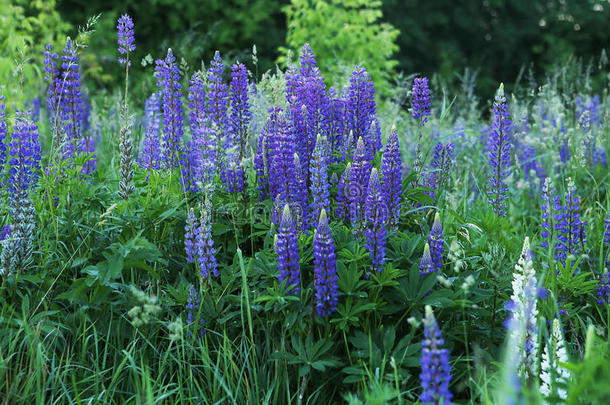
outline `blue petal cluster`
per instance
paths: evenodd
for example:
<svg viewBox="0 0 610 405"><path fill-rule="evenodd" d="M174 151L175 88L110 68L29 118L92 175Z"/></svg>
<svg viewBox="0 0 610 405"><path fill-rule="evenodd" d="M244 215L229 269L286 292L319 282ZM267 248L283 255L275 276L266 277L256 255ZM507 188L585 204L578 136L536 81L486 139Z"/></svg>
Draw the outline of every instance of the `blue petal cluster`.
<svg viewBox="0 0 610 405"><path fill-rule="evenodd" d="M434 271L440 271L442 268L443 257L444 251L444 237L440 220L438 212L435 215L433 225L430 232L428 236L428 242L430 249L430 253L433 265L434 265Z"/></svg>
<svg viewBox="0 0 610 405"><path fill-rule="evenodd" d="M124 56L119 57L118 61L122 64L126 64L130 67L131 63L129 56L130 52L132 52L136 49L134 35L134 24L131 17L125 13L119 18L117 26L118 33L118 37L119 53Z"/></svg>
<svg viewBox="0 0 610 405"><path fill-rule="evenodd" d="M316 309L319 315L326 316L334 312L336 309L338 301L338 288L336 270L336 257L334 241L329 227L326 212L323 208L320 213L319 220L316 230L313 243L314 269L314 287L316 299Z"/></svg>
<svg viewBox="0 0 610 405"><path fill-rule="evenodd" d="M277 259L279 274L278 279L280 283L285 281L287 288L293 286L289 293L296 294L300 291L299 283L300 285L299 248L297 234L292 217L289 205L285 203L282 213L280 225L275 240L275 251L277 255Z"/></svg>
<svg viewBox="0 0 610 405"><path fill-rule="evenodd" d="M381 191L381 186L377 169L373 168L371 172L368 187L364 215L365 213L366 227L365 233L367 240L366 246L370 254L373 269L377 271L381 271L385 260L385 250L387 230L388 214L388 208Z"/></svg>
<svg viewBox="0 0 610 405"><path fill-rule="evenodd" d="M425 312L425 316L423 320L424 326L424 338L422 342L422 355L420 360L421 368L420 378L422 389L422 393L420 399L423 405L450 405L453 396L449 389L449 385L452 378L450 373L449 356L449 351L442 347L445 343L433 313L430 307L426 305Z"/></svg>
<svg viewBox="0 0 610 405"><path fill-rule="evenodd" d="M489 163L491 169L490 184L490 188L488 192L489 202L498 216L504 216L505 214L507 193L508 189L505 183L505 179L510 174L511 154L511 140L512 126L504 92L503 85L500 85L493 104L493 120L491 133L488 139Z"/></svg>
<svg viewBox="0 0 610 405"><path fill-rule="evenodd" d="M412 99L413 118L420 120L420 125L424 126L428 120L428 118L431 114L430 107L431 109L430 94L427 77L415 78L413 86L413 101Z"/></svg>

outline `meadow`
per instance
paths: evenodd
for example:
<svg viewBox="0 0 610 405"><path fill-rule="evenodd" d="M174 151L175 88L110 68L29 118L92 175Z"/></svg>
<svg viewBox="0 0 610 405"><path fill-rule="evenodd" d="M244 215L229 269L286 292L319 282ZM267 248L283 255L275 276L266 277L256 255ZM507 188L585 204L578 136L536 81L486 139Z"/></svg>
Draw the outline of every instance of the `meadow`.
<svg viewBox="0 0 610 405"><path fill-rule="evenodd" d="M610 109L608 63L605 54L588 66L574 60L549 70L544 81L524 80L506 87L500 82L494 100L477 100L471 79L452 92L422 75L407 76L381 96L364 64L351 66L344 81L331 82L317 65L315 48L306 43L285 65L262 73L214 52L204 64L190 66L169 48L163 55L135 60L138 27L126 13L117 20L116 64L120 67L122 85L111 91L88 91L81 75L81 62L91 50L79 38L62 38L62 47L42 45L36 96L22 103L5 93L0 102L1 235L0 280L0 402L48 404L112 403L275 404L610 404L610 178ZM134 73L153 76L156 86L146 94L133 81ZM604 77L600 95L591 90L592 75ZM257 67L256 48L246 63ZM17 77L12 87L31 82Z"/></svg>

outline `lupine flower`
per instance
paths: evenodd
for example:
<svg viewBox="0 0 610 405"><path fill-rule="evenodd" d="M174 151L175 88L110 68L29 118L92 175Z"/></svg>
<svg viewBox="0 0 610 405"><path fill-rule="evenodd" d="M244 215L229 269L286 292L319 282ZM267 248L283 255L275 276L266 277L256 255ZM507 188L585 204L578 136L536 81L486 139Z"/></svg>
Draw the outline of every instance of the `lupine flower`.
<svg viewBox="0 0 610 405"><path fill-rule="evenodd" d="M422 78L415 78L413 86L413 99L412 103L413 113L412 117L419 120L421 126L424 126L428 120L428 118L431 114L430 109L431 105L430 100L430 93L428 85L428 79L424 77Z"/></svg>
<svg viewBox="0 0 610 405"><path fill-rule="evenodd" d="M256 153L254 159L254 166L257 176L257 182L261 200L271 193L269 171L272 157L271 153L274 145L274 140L275 134L279 129L284 127L282 111L280 107L272 107L269 111L269 115L259 136Z"/></svg>
<svg viewBox="0 0 610 405"><path fill-rule="evenodd" d="M31 120L27 114L18 112L16 121L8 150L8 181L9 201L12 205L21 197L18 191L22 191L27 194L36 184L39 176L41 155L42 151L40 146L38 134L38 128Z"/></svg>
<svg viewBox="0 0 610 405"><path fill-rule="evenodd" d="M585 230L586 222L581 221L580 210L580 199L576 193L576 188L574 183L571 178L567 178L568 184L564 205L561 210L558 209L555 216L555 222L557 238L557 242L555 245L555 259L564 264L569 255L577 256L584 248L586 240Z"/></svg>
<svg viewBox="0 0 610 405"><path fill-rule="evenodd" d="M371 125L375 118L376 110L376 105L374 97L375 93L375 89L369 74L365 68L356 65L350 79L349 94L347 102L345 117L349 131L352 132L353 140L363 139L366 147L367 159L371 160L376 152L381 148L380 139L379 140L371 135ZM351 148L353 145L345 145Z"/></svg>
<svg viewBox="0 0 610 405"><path fill-rule="evenodd" d="M604 221L605 225L604 237L604 241L608 248L610 248L610 212L608 212L607 217Z"/></svg>
<svg viewBox="0 0 610 405"><path fill-rule="evenodd" d="M436 188L441 189L448 179L453 161L453 153L454 145L450 143L444 143L439 142L435 147L432 162L431 164L436 173L435 177L436 179Z"/></svg>
<svg viewBox="0 0 610 405"><path fill-rule="evenodd" d="M138 164L144 169L155 169L157 170L161 168L161 144L158 132L155 132L152 126L147 129L142 142Z"/></svg>
<svg viewBox="0 0 610 405"><path fill-rule="evenodd" d="M434 218L434 222L432 228L428 237L428 242L430 249L431 256L435 271L440 271L442 267L443 256L444 252L444 237L442 229L438 211Z"/></svg>
<svg viewBox="0 0 610 405"><path fill-rule="evenodd" d="M319 315L324 317L334 312L336 309L338 301L338 288L336 270L336 257L334 241L329 227L325 208L320 211L319 221L315 232L313 244L314 268L314 287L316 298L316 309Z"/></svg>
<svg viewBox="0 0 610 405"><path fill-rule="evenodd" d="M203 337L205 333L203 326L205 322L201 316L199 308L200 306L200 300L199 295L195 287L191 285L189 291L186 308L187 310L187 317L186 322L189 329L188 336L192 338L192 331L197 327L195 323L198 317L199 319L199 325L197 333L199 337Z"/></svg>
<svg viewBox="0 0 610 405"><path fill-rule="evenodd" d="M280 226L276 235L274 245L277 258L279 274L278 279L280 283L286 281L286 287L295 286L290 290L290 294L296 294L300 291L299 249L297 235L293 221L289 205L285 204L283 209Z"/></svg>
<svg viewBox="0 0 610 405"><path fill-rule="evenodd" d="M330 88L327 95L329 101L328 118L328 139L330 152L329 159L330 164L339 162L342 144L346 135L345 108L346 102L338 97L335 88Z"/></svg>
<svg viewBox="0 0 610 405"><path fill-rule="evenodd" d="M552 179L548 176L544 182L542 192L542 215L541 230L540 234L543 240L540 245L545 248L549 246L549 242L553 242L555 231L555 226L554 219L556 214L554 210L558 207L561 210L561 205L559 201L559 197L555 194Z"/></svg>
<svg viewBox="0 0 610 405"><path fill-rule="evenodd" d="M366 197L366 186L370 177L371 168L367 155L363 139L359 138L355 151L346 195L350 210L350 220L356 231L359 232L358 227L362 227Z"/></svg>
<svg viewBox="0 0 610 405"><path fill-rule="evenodd" d="M156 60L155 75L157 82L157 86L161 87L163 115L163 140L162 144L163 162L165 167L170 168L176 167L178 163L180 148L180 142L183 136L183 111L182 109L180 75L176 60L171 49L169 49L165 60Z"/></svg>
<svg viewBox="0 0 610 405"><path fill-rule="evenodd" d="M190 209L187 216L185 228L184 242L187 262L191 263L195 263L195 258L197 254L195 247L195 243L196 235L198 229L197 218L192 207Z"/></svg>
<svg viewBox="0 0 610 405"><path fill-rule="evenodd" d="M385 251L388 216L388 208L382 193L377 169L373 168L370 175L364 213L366 222L366 230L365 232L367 240L366 246L370 253L373 269L381 271L382 267L385 262Z"/></svg>
<svg viewBox="0 0 610 405"><path fill-rule="evenodd" d="M81 86L79 70L79 62L76 50L70 38L68 38L62 56L62 82L61 86L62 90L60 100L61 106L60 108L65 138L65 142L63 146L65 157L72 157L74 154L81 137L81 125L83 112Z"/></svg>
<svg viewBox="0 0 610 405"><path fill-rule="evenodd" d="M134 25L132 20L130 16L125 14L119 18L117 27L118 33L118 41L119 47L118 49L120 54L126 56L119 57L118 61L122 64L126 64L130 67L131 63L129 56L130 52L132 52L136 49L134 37Z"/></svg>
<svg viewBox="0 0 610 405"><path fill-rule="evenodd" d="M555 318L552 324L552 331L549 341L545 347L542 355L540 379L542 383L540 387L540 392L547 401L553 400L556 403L567 400L567 392L565 387L568 383L570 378L570 371L558 363L566 363L569 361L559 319Z"/></svg>
<svg viewBox="0 0 610 405"><path fill-rule="evenodd" d="M435 271L434 262L433 264L429 245L426 241L425 247L424 245L424 250L419 266L420 271L420 275L425 275Z"/></svg>
<svg viewBox="0 0 610 405"><path fill-rule="evenodd" d="M510 172L511 148L511 137L512 125L510 120L510 116L504 95L503 83L501 84L495 97L493 108L493 119L492 130L489 140L489 163L491 167L490 188L488 193L489 201L497 215L501 216L505 215L506 201L508 189L504 181Z"/></svg>
<svg viewBox="0 0 610 405"><path fill-rule="evenodd" d="M402 185L401 179L402 171L402 163L400 154L397 131L393 127L386 143L381 163L382 183L382 190L384 201L388 204L389 218L389 223L393 228L397 227L400 216Z"/></svg>
<svg viewBox="0 0 610 405"><path fill-rule="evenodd" d="M602 274L598 283L597 296L597 303L600 305L610 305L610 274L605 270L603 274Z"/></svg>
<svg viewBox="0 0 610 405"><path fill-rule="evenodd" d="M200 137L195 136L195 137L185 143L185 147L181 154L180 167L180 178L182 186L182 191L187 192L196 192L200 190L198 182L202 180L203 151ZM201 128L197 128L198 132L204 130Z"/></svg>
<svg viewBox="0 0 610 405"><path fill-rule="evenodd" d="M223 62L218 51L216 51L208 69L208 76L209 90L206 94L206 101L208 117L216 126L217 136L215 143L216 155L220 157L225 145L224 144L225 131L227 130L227 112L229 101L229 96L227 90L227 86L223 81L222 77L224 70Z"/></svg>
<svg viewBox="0 0 610 405"><path fill-rule="evenodd" d="M192 133L195 133L198 127L204 124L206 116L206 110L205 99L206 95L204 82L200 72L196 71L192 76L189 82L188 102L190 123Z"/></svg>
<svg viewBox="0 0 610 405"><path fill-rule="evenodd" d="M229 153L225 163L222 168L221 173L221 179L226 188L227 192L232 193L238 193L243 191L245 187L244 180L244 171L237 158L235 152Z"/></svg>
<svg viewBox="0 0 610 405"><path fill-rule="evenodd" d="M47 44L45 48L43 62L44 66L43 71L45 74L44 80L48 82L47 97L46 101L47 107L47 112L50 116L54 116L58 112L59 106L59 100L61 93L61 88L60 73L57 67L57 63L58 55L52 51L52 44Z"/></svg>
<svg viewBox="0 0 610 405"><path fill-rule="evenodd" d="M291 198L297 194L298 184L294 162L295 146L295 142L289 131L280 109L274 130L270 135L269 143L270 153L269 152L270 163L268 167L271 196L274 201L279 195L283 205L291 200Z"/></svg>
<svg viewBox="0 0 610 405"><path fill-rule="evenodd" d="M523 342L523 346L519 349L522 354L519 360L520 364L519 369L527 377L538 375L537 362L538 351L537 300L536 294L537 286L536 276L532 261L529 240L526 236L520 257L515 267L512 284L513 292L511 296L511 308L510 306L511 317L516 318L525 325L524 329L525 335ZM514 348L511 350L518 350Z"/></svg>
<svg viewBox="0 0 610 405"><path fill-rule="evenodd" d="M248 77L245 65L238 63L231 67L231 73L232 79L230 84L231 102L230 128L229 130L232 143L238 146L240 162L245 157L247 137L247 132L251 114L250 111L248 96Z"/></svg>
<svg viewBox="0 0 610 405"><path fill-rule="evenodd" d="M442 335L430 306L426 304L425 311L425 316L423 320L424 326L424 338L422 342L422 355L420 360L421 368L420 378L422 389L422 393L420 399L423 405L450 405L453 396L449 389L449 385L452 379L450 372L449 357L449 353L448 349L443 348L444 342Z"/></svg>
<svg viewBox="0 0 610 405"><path fill-rule="evenodd" d="M159 92L153 92L150 97L146 99L144 108L143 125L145 132L148 132L150 129L158 137L161 126L162 115L161 106L162 94Z"/></svg>
<svg viewBox="0 0 610 405"><path fill-rule="evenodd" d="M310 190L312 195L311 212L311 218L319 218L322 210L328 210L330 205L329 195L330 197L327 168L327 149L326 140L319 135L318 135L310 166Z"/></svg>
<svg viewBox="0 0 610 405"><path fill-rule="evenodd" d="M299 156L296 152L294 155L294 162L296 183L293 190L292 190L290 199L292 202L293 210L292 208L294 222L297 230L301 232L309 227L309 213L308 198L307 179L303 171Z"/></svg>
<svg viewBox="0 0 610 405"><path fill-rule="evenodd" d="M0 167L3 168L6 162L6 142L8 131L6 120L6 107L3 102L5 98L1 93L0 96ZM0 171L0 184L4 184L3 171Z"/></svg>
<svg viewBox="0 0 610 405"><path fill-rule="evenodd" d="M346 204L348 201L349 186L349 182L351 177L351 173L352 163L349 161L343 173L338 182L337 187L338 188L336 202L337 200L337 204L336 213L337 217L343 219L347 216L346 208L347 208Z"/></svg>
<svg viewBox="0 0 610 405"><path fill-rule="evenodd" d="M289 104L295 103L296 98L296 90L298 86L298 81L300 80L301 76L296 66L293 65L288 67L285 77L286 83L286 99Z"/></svg>
<svg viewBox="0 0 610 405"><path fill-rule="evenodd" d="M317 63L313 52L309 43L305 43L301 49L300 60L300 72L301 76L306 77L313 75L313 70L317 67Z"/></svg>
<svg viewBox="0 0 610 405"><path fill-rule="evenodd" d="M199 226L195 234L195 246L197 250L197 261L202 279L209 277L210 275L219 276L218 266L215 254L217 253L211 233L211 203L207 200L200 206L200 211Z"/></svg>

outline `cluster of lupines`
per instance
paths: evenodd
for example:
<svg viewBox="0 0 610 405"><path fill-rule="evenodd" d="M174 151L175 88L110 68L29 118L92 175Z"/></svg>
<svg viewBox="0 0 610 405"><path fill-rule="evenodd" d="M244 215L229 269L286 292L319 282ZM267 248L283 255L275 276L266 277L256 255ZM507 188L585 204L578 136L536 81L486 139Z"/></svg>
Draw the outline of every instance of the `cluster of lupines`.
<svg viewBox="0 0 610 405"><path fill-rule="evenodd" d="M119 18L117 27L118 37L119 53L124 56L119 57L119 63L125 64L125 89L123 111L124 124L120 131L119 151L120 153L120 165L119 172L120 176L119 187L119 197L125 200L135 189L133 182L133 143L130 130L128 108L128 84L129 68L131 64L130 53L136 49L133 29L134 25L130 16L126 14Z"/></svg>
<svg viewBox="0 0 610 405"><path fill-rule="evenodd" d="M278 279L280 283L285 282L285 287L288 288L292 287L289 292L296 295L300 289L300 282L299 247L297 234L289 205L285 204L282 212L281 221L275 239L274 245L277 256L279 275Z"/></svg>
<svg viewBox="0 0 610 405"><path fill-rule="evenodd" d="M310 165L310 173L311 177L310 188L312 197L311 210L311 219L319 218L322 210L329 211L330 199L327 166L327 147L326 140L320 136L318 136Z"/></svg>
<svg viewBox="0 0 610 405"><path fill-rule="evenodd" d="M412 117L419 120L420 129L418 131L418 136L415 153L416 155L415 161L413 165L413 169L417 176L421 173L423 164L422 149L421 151L422 132L421 128L425 125L431 113L430 109L431 105L430 98L430 93L428 85L428 79L424 77L422 78L415 78L413 83L412 112Z"/></svg>
<svg viewBox="0 0 610 405"><path fill-rule="evenodd" d="M185 249L187 261L191 263L196 263L199 269L201 279L206 279L212 275L217 277L219 275L218 264L215 256L216 252L211 233L211 206L207 201L200 206L200 217L196 216L193 208L190 209L187 218L185 229Z"/></svg>
<svg viewBox="0 0 610 405"><path fill-rule="evenodd" d="M6 140L8 133L8 129L6 119L7 118L6 111L6 107L4 103L5 98L4 95L0 94L0 167L4 167L6 160ZM4 178L0 177L0 185L4 185ZM4 175L3 171L0 171L0 176Z"/></svg>
<svg viewBox="0 0 610 405"><path fill-rule="evenodd" d="M426 171L422 174L422 181L421 185L433 189L430 191L426 191L424 192L433 199L437 199L436 190L440 190L447 181L449 176L453 158L453 144L438 142L435 147L432 161L430 165L426 167Z"/></svg>
<svg viewBox="0 0 610 405"><path fill-rule="evenodd" d="M389 225L395 229L399 222L401 206L401 196L402 184L401 180L402 172L402 164L399 147L398 138L398 134L393 127L386 143L384 152L382 158L381 168L382 180L382 191L384 199L388 207L389 219Z"/></svg>
<svg viewBox="0 0 610 405"><path fill-rule="evenodd" d="M379 176L377 169L373 167L368 184L367 196L365 203L364 218L366 222L366 229L365 233L367 240L366 246L369 251L373 268L374 270L381 271L382 267L385 262L385 251L388 216L388 208L382 194Z"/></svg>
<svg viewBox="0 0 610 405"><path fill-rule="evenodd" d="M420 399L424 405L450 405L453 395L449 389L449 385L452 378L450 372L449 357L449 353L448 349L443 348L444 342L442 335L430 306L426 304L425 311L425 317L423 318L424 328L424 338L422 342L422 353L420 361L421 367L420 379L422 388Z"/></svg>
<svg viewBox="0 0 610 405"><path fill-rule="evenodd" d="M444 237L438 211L435 215L433 225L430 232L428 236L428 244L430 248L430 254L434 269L434 271L439 271L442 269L442 265L444 250Z"/></svg>
<svg viewBox="0 0 610 405"><path fill-rule="evenodd" d="M555 221L556 210L561 210L561 204L557 195L555 194L553 182L551 178L547 177L544 182L542 192L542 204L541 208L542 212L542 220L541 225L542 229L540 233L542 238L541 247L548 247L550 241L552 242L554 238L555 228Z"/></svg>
<svg viewBox="0 0 610 405"><path fill-rule="evenodd" d="M565 194L564 203L563 207L556 207L555 220L556 239L555 248L555 259L565 265L568 256L576 256L584 251L586 239L585 230L586 222L582 221L580 213L581 208L580 203L580 199L576 192L576 188L574 183L571 178L567 178L567 190Z"/></svg>
<svg viewBox="0 0 610 405"><path fill-rule="evenodd" d="M597 294L597 303L600 305L610 305L610 275L606 270L601 276L599 281L596 296Z"/></svg>
<svg viewBox="0 0 610 405"><path fill-rule="evenodd" d="M347 122L347 126L351 134L352 142L362 139L365 144L367 160L371 160L376 152L381 149L381 139L378 135L376 128L372 128L376 113L376 104L374 98L375 92L374 85L366 69L357 65L354 70L350 79L349 93L345 118ZM354 145L346 145L346 147L352 148Z"/></svg>
<svg viewBox="0 0 610 405"><path fill-rule="evenodd" d="M76 49L71 39L68 38L61 58L62 62L61 82L60 111L63 124L64 139L63 150L66 157L73 157L77 149L77 146L81 136L81 122L83 113L80 75L79 70L79 61Z"/></svg>
<svg viewBox="0 0 610 405"><path fill-rule="evenodd" d="M490 185L490 190L488 191L489 201L497 215L501 216L505 215L506 203L508 188L505 183L506 177L510 174L511 154L511 138L512 126L504 92L503 84L501 84L496 94L493 106L493 120L490 134L488 140L487 149L489 153L489 164L491 168Z"/></svg>
<svg viewBox="0 0 610 405"><path fill-rule="evenodd" d="M363 229L364 221L364 214L366 199L366 186L370 177L371 167L369 159L366 152L365 144L363 138L358 138L357 144L354 153L349 180L346 184L347 188L345 191L347 201L349 208L349 217L355 232L359 235Z"/></svg>
<svg viewBox="0 0 610 405"><path fill-rule="evenodd" d="M30 114L18 113L8 149L8 184L10 215L13 224L9 228L10 235L2 241L2 253L0 259L1 268L0 273L12 273L25 270L31 260L33 248L32 242L35 229L35 208L29 193L37 184L40 168L41 150L38 138L38 128L31 120Z"/></svg>
<svg viewBox="0 0 610 405"><path fill-rule="evenodd" d="M334 241L328 224L328 220L325 209L322 209L319 216L319 221L315 232L313 244L314 268L314 287L316 299L316 310L320 316L327 316L336 310L338 299L338 288L336 270L336 257Z"/></svg>
<svg viewBox="0 0 610 405"><path fill-rule="evenodd" d="M59 107L59 100L61 93L61 88L60 73L57 67L57 60L59 56L53 52L52 44L47 44L45 48L43 62L43 71L45 75L44 77L48 84L46 103L47 105L47 113L54 116L58 113Z"/></svg>

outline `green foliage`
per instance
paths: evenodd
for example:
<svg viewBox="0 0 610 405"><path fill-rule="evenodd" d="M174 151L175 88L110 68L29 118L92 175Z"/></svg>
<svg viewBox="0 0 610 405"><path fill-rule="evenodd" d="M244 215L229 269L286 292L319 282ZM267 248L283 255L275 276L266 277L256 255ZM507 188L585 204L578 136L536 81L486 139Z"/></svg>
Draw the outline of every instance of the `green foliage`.
<svg viewBox="0 0 610 405"><path fill-rule="evenodd" d="M287 18L287 34L286 41L289 48L282 48L283 56L279 61L286 63L288 49L297 54L304 43L309 43L316 56L316 60L328 83L343 82L351 72L355 62L366 67L376 85L376 90L382 95L389 94L389 82L392 78L398 62L393 57L399 49L396 42L399 32L391 25L382 21L381 1L357 0L344 1L338 0L292 0L290 5L283 8Z"/></svg>

